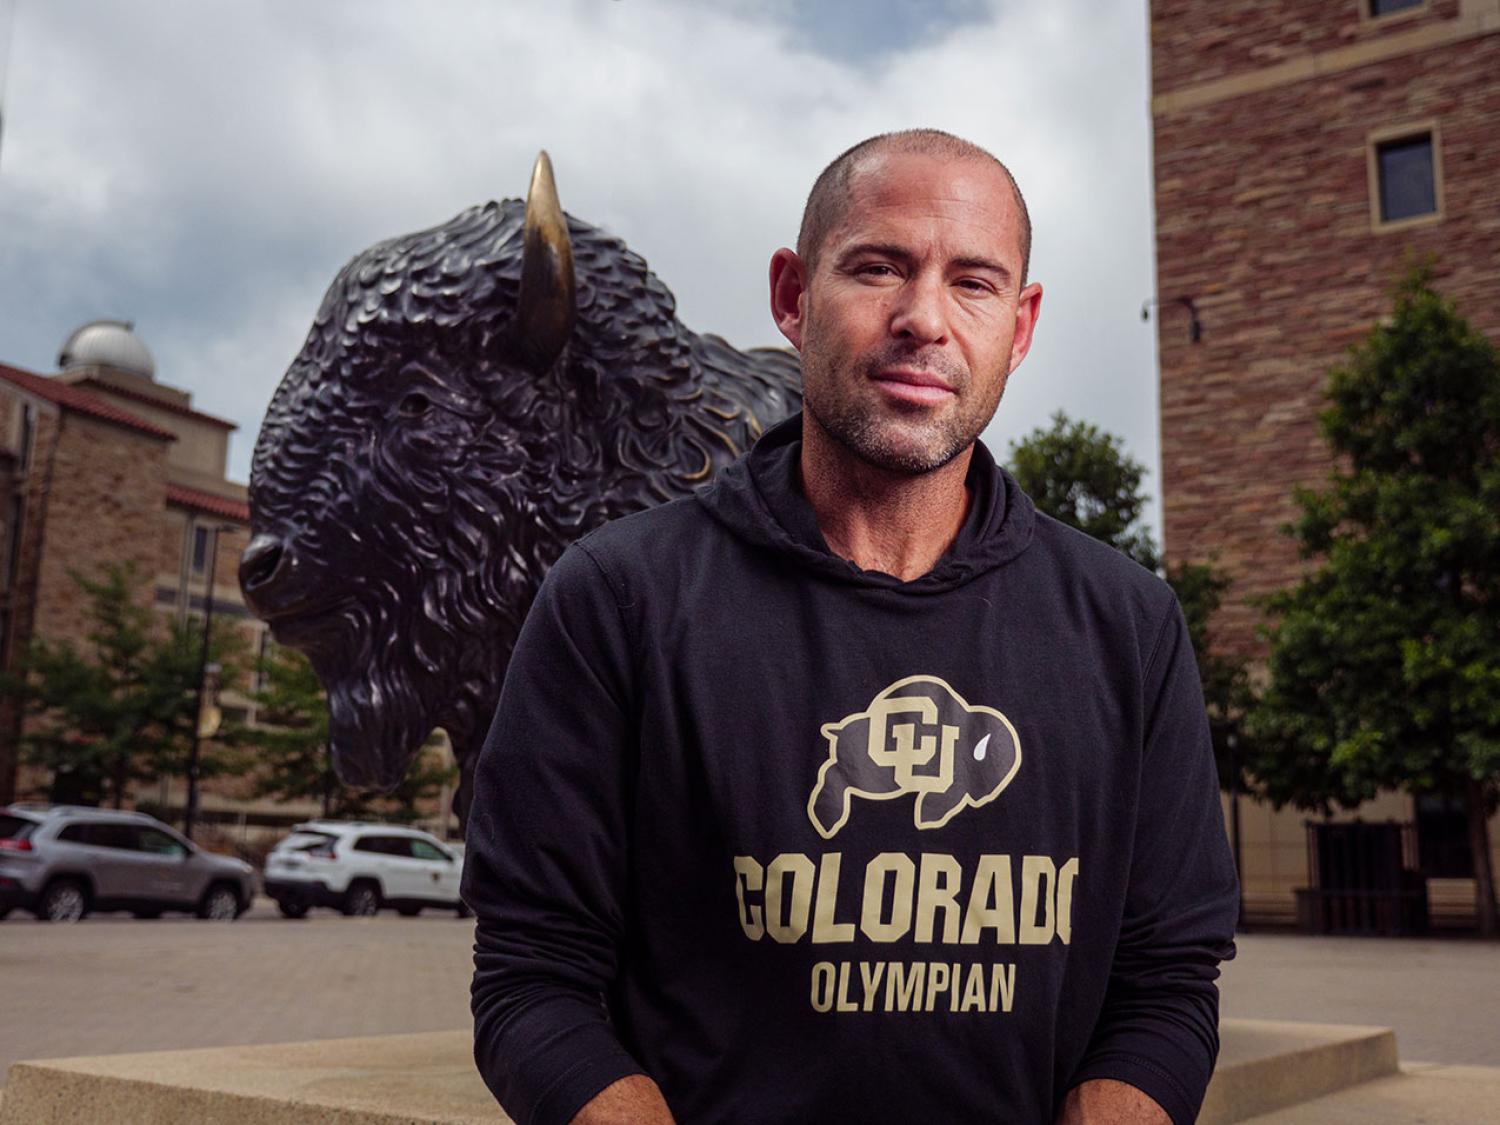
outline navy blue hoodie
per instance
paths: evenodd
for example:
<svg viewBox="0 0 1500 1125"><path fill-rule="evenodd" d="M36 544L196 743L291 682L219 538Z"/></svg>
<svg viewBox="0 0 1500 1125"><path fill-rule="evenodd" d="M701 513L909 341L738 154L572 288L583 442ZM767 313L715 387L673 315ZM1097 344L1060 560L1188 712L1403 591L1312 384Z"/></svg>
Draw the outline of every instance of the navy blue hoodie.
<svg viewBox="0 0 1500 1125"><path fill-rule="evenodd" d="M613 1080L642 1071L658 1082L678 1122L1051 1122L1068 1089L1090 1078L1117 1078L1148 1092L1179 1124L1193 1120L1217 1055L1217 962L1231 955L1237 898L1195 660L1171 589L1119 553L1043 516L980 445L970 471L971 511L949 554L914 582L860 569L829 552L799 482L800 418L776 427L700 495L611 523L574 545L551 571L526 621L477 770L463 894L478 916L473 995L478 1069L519 1125L563 1123Z"/></svg>

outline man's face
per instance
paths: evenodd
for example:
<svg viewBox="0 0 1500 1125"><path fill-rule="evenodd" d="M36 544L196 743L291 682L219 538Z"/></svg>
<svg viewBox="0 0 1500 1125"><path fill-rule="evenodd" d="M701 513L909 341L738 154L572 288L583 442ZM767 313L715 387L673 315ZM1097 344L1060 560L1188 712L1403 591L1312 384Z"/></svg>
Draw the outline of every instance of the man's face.
<svg viewBox="0 0 1500 1125"><path fill-rule="evenodd" d="M843 218L826 237L811 276L804 276L795 304L776 300L777 272L773 261L773 303L782 330L802 354L805 407L817 425L867 463L891 471L916 475L941 467L970 446L994 415L1009 375L1027 353L1040 298L1040 286L1022 288L1019 216L1013 191L1003 173L986 161L941 159L908 154L877 154L855 169Z"/></svg>

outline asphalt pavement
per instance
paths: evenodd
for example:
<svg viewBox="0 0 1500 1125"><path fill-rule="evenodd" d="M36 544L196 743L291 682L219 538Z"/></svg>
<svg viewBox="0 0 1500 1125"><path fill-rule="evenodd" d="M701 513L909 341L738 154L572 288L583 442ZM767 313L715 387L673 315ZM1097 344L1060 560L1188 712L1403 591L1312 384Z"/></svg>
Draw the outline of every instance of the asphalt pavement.
<svg viewBox="0 0 1500 1125"><path fill-rule="evenodd" d="M1500 1066L1500 942L1459 939L1342 938L1285 934L1239 935L1239 956L1221 968L1221 1017L1357 1024L1394 1028L1401 1060L1476 1066Z"/></svg>
<svg viewBox="0 0 1500 1125"><path fill-rule="evenodd" d="M210 922L172 914L149 922L120 914L94 916L74 925L45 924L17 911L0 924L0 1083L12 1062L24 1059L446 1030L469 1026L468 991L472 967L473 920L435 909L407 919L388 910L373 918L347 918L327 910L314 910L302 921L283 920L269 900L261 899L236 922Z"/></svg>
<svg viewBox="0 0 1500 1125"><path fill-rule="evenodd" d="M282 919L265 899L235 923L169 917L148 921L108 914L71 926L42 924L17 911L0 924L0 1077L16 1060L467 1028L473 923L441 910L403 919L388 911L374 918L347 918L320 909L301 922ZM1239 958L1224 967L1222 1010L1224 1016L1393 1026L1403 1060L1500 1066L1500 944L1458 940L1337 939L1273 934L1241 935Z"/></svg>

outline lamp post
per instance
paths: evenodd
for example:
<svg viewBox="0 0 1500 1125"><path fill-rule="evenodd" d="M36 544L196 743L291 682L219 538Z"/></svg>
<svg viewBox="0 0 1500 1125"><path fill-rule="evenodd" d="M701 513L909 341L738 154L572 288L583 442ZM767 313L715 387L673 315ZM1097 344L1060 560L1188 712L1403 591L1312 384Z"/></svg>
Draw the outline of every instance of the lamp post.
<svg viewBox="0 0 1500 1125"><path fill-rule="evenodd" d="M188 785L184 816L184 835L191 840L198 815L204 688L209 671L209 648L213 614L215 574L219 536L223 530L236 531L235 525L221 525L208 528L211 533L205 599L203 628L195 695L192 734L187 773Z"/></svg>
<svg viewBox="0 0 1500 1125"><path fill-rule="evenodd" d="M1239 902L1239 928L1243 931L1243 904L1244 900L1240 818L1240 771L1238 753L1238 738L1236 732L1231 731L1227 734L1226 741L1230 759L1231 783L1230 804L1231 838L1233 860L1236 871Z"/></svg>
<svg viewBox="0 0 1500 1125"><path fill-rule="evenodd" d="M1201 342L1203 330L1194 299L1188 296L1182 296L1171 299L1170 303L1181 304L1189 314L1189 340L1193 345ZM1150 319L1150 310L1152 306L1160 306L1161 300L1155 297L1146 299L1142 306L1141 313L1142 322Z"/></svg>

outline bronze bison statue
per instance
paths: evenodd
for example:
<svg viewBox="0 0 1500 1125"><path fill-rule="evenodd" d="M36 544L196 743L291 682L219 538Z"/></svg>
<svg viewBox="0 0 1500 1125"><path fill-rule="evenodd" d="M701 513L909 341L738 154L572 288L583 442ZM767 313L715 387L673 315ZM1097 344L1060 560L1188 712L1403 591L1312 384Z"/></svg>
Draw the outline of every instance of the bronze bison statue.
<svg viewBox="0 0 1500 1125"><path fill-rule="evenodd" d="M541 154L525 205L515 199L473 207L440 226L377 244L352 259L333 280L308 335L270 402L254 452L249 489L253 537L239 568L243 595L281 643L306 653L328 695L332 757L342 780L354 786L389 788L398 783L435 726L450 735L461 773L456 809L466 819L470 777L521 624L544 574L570 542L611 518L689 494L750 445L762 430L801 406L796 356L772 348L740 352L716 336L695 334L677 320L673 295L621 241L561 211L547 157Z"/></svg>

